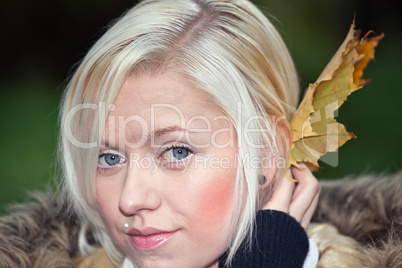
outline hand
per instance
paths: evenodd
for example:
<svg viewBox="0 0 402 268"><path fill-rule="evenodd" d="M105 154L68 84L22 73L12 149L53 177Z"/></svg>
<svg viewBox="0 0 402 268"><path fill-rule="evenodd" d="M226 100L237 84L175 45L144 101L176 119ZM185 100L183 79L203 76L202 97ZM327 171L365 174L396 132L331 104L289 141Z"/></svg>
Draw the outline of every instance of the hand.
<svg viewBox="0 0 402 268"><path fill-rule="evenodd" d="M287 213L298 221L305 230L307 231L310 222L317 205L321 188L321 187L317 180L304 163L299 163L300 169L293 166L289 169L291 176L298 182L293 182L285 178L277 185L272 197L262 209L278 210Z"/></svg>

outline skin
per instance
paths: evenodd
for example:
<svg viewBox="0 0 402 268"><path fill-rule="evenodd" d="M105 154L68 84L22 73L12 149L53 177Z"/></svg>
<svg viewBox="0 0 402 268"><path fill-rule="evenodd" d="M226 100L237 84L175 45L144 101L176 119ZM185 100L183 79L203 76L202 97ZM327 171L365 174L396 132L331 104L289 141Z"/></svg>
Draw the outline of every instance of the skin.
<svg viewBox="0 0 402 268"><path fill-rule="evenodd" d="M283 179L278 185L272 197L269 201L263 208L264 209L277 210L285 212L297 220L306 231L307 231L312 217L317 206L321 189L320 184L308 168L304 163L298 163L300 168L292 166L290 169L290 174L297 182L295 183L287 179Z"/></svg>
<svg viewBox="0 0 402 268"><path fill-rule="evenodd" d="M225 115L199 92L185 83L177 74L166 72L152 76L131 76L124 83L115 101L115 108L109 115L103 138L96 181L96 202L101 215L115 241L124 252L141 267L217 267L217 260L226 251L229 235L234 187L236 172L234 165L237 148L233 146L215 146L221 144L234 144L229 142L233 137L227 129L233 126L226 120L215 120ZM141 231L147 228L153 228L164 231L175 231L174 235L168 240L155 248L149 249L136 248L127 232L134 228ZM171 146L192 150L189 156L179 161L173 154ZM109 165L105 157L119 159L117 164ZM208 163L212 160L225 159L224 165ZM166 106L156 108L152 117L152 104L163 104ZM137 120L121 121L135 115ZM154 132L151 127L154 122ZM128 222L128 228L123 226Z"/></svg>
<svg viewBox="0 0 402 268"><path fill-rule="evenodd" d="M178 75L169 71L151 76L145 75L133 75L126 80L118 94L106 125L101 148L96 181L96 202L101 215L110 233L119 247L140 267L218 267L217 259L227 250L236 170L234 166L237 149L233 134L229 130L234 128L228 120L221 120L225 115L202 93L189 85ZM302 165L300 170L292 167L291 171L298 184L285 179L278 184L272 199L262 208L285 211L297 220L307 229L318 201L320 189L319 184L306 166ZM174 233L167 241L150 249L137 248L132 241L132 230L145 230L151 228ZM180 148L189 153L182 159L177 159L173 151ZM112 165L105 160L115 157ZM274 174L267 174L268 181L272 180Z"/></svg>

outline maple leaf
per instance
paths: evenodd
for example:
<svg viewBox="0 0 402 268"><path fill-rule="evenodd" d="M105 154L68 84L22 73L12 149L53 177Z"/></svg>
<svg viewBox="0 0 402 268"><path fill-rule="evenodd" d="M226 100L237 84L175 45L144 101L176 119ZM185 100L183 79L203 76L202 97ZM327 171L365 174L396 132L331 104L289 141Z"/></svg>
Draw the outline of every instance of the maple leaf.
<svg viewBox="0 0 402 268"><path fill-rule="evenodd" d="M380 40L383 38L384 34L374 37L367 37L372 32L368 32L361 40L359 32L354 29L354 24L353 22L345 40L319 77L315 83L310 84L295 114L290 123L291 127L292 144L286 171L286 177L293 180L289 175L288 170L291 165L298 167L297 162L304 162L313 170L319 168L318 160L328 152L335 152L346 142L350 139L356 137L353 133L346 130L345 126L337 122L334 117L334 112L340 107L350 94L363 86L367 81L362 79L363 72L369 61L374 59L375 48Z"/></svg>

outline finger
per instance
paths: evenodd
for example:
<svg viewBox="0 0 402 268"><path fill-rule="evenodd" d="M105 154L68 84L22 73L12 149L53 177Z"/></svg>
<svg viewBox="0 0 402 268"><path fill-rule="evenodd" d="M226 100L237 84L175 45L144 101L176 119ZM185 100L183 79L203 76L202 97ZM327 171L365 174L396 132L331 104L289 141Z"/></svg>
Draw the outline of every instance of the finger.
<svg viewBox="0 0 402 268"><path fill-rule="evenodd" d="M285 178L283 178L279 183L275 189L272 197L263 208L264 209L278 210L287 213L289 213L289 209L293 194L295 187L295 183Z"/></svg>
<svg viewBox="0 0 402 268"><path fill-rule="evenodd" d="M315 184L312 186L299 186L296 188L303 187L303 189L298 196L294 199L292 201L290 205L289 211L290 215L294 217L296 220L300 222L312 205L316 196L319 194L319 186L318 188Z"/></svg>
<svg viewBox="0 0 402 268"><path fill-rule="evenodd" d="M317 193L314 199L309 208L302 219L300 223L307 233L307 231L313 215L315 211L318 204L319 198L319 193Z"/></svg>
<svg viewBox="0 0 402 268"><path fill-rule="evenodd" d="M294 217L297 221L301 222L304 217L309 210L314 210L315 208L313 203L315 202L316 196L318 196L320 191L320 186L317 180L311 173L307 168L301 168L303 169L292 170L292 172L295 177L299 182L296 188L291 202L289 211L290 215ZM312 207L312 209L309 208Z"/></svg>
<svg viewBox="0 0 402 268"><path fill-rule="evenodd" d="M296 187L295 191L294 192L293 199L297 198L307 185L307 187L314 187L314 185L318 183L317 179L315 177L309 169L304 163L298 163L300 168L294 167L293 165L290 169L290 172L292 175L298 182L297 185L300 187Z"/></svg>

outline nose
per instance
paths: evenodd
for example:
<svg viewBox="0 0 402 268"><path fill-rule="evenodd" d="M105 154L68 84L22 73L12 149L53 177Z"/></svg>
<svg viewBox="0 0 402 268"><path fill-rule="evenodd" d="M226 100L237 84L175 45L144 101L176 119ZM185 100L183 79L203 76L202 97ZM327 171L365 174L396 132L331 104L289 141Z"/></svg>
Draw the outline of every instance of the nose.
<svg viewBox="0 0 402 268"><path fill-rule="evenodd" d="M125 182L121 191L119 203L119 208L122 213L126 216L132 216L140 213L143 211L150 211L155 210L160 207L162 199L161 198L161 194L158 189L157 184L154 178L156 175L150 171L145 169L138 169L130 168L126 177Z"/></svg>

